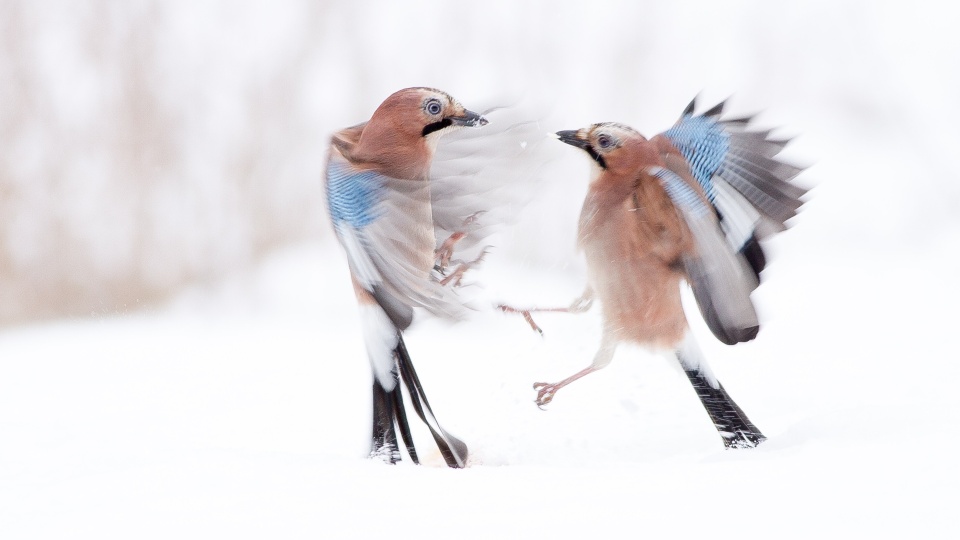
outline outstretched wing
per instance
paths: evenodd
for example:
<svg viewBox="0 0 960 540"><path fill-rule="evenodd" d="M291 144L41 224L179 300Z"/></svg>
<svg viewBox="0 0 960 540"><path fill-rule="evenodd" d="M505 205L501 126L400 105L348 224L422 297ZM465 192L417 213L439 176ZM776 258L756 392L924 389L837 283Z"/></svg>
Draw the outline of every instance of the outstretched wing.
<svg viewBox="0 0 960 540"><path fill-rule="evenodd" d="M765 258L757 240L786 229L786 220L796 215L806 190L789 182L803 170L774 158L790 140L770 138L770 130L752 131L747 128L751 117L723 120L719 118L725 103L721 103L700 115L694 116L695 100L692 100L675 126L655 138L665 154L680 153L686 162L687 167L717 211L727 240L735 250L745 256L757 275L764 268Z"/></svg>
<svg viewBox="0 0 960 540"><path fill-rule="evenodd" d="M767 260L758 240L785 229L787 220L796 215L806 190L789 182L803 170L774 158L789 141L769 138L769 131L749 131L749 117L723 121L719 118L724 104L719 104L701 115L694 116L695 100L687 107L679 121L671 129L653 138L667 167L651 172L659 178L688 225L695 239L697 251L685 264L689 279L701 311L714 334L722 341L729 344L754 339L758 330L758 323L749 295L756 287Z"/></svg>
<svg viewBox="0 0 960 540"><path fill-rule="evenodd" d="M429 184L422 180L404 180L390 177L373 170L356 168L333 146L330 151L326 171L326 192L329 210L336 234L345 250L353 277L361 287L370 292L399 329L405 329L411 322L414 307L422 307L439 316L459 318L465 309L454 292L440 285L432 275L434 236Z"/></svg>

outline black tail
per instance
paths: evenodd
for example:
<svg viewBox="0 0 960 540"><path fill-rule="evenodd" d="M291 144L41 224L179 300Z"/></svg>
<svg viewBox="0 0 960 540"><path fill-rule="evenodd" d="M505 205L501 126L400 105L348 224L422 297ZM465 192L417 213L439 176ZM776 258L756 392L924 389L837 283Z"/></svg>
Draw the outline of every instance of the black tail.
<svg viewBox="0 0 960 540"><path fill-rule="evenodd" d="M376 380L373 384L373 450L371 454L386 457L391 464L400 460L400 455L395 426L399 428L400 434L407 451L414 463L419 463L404 406L400 381L407 388L414 410L430 430L448 466L461 469L465 464L468 454L467 446L463 442L446 432L438 423L428 402L401 335L393 352L399 379L398 383L391 392L384 390Z"/></svg>
<svg viewBox="0 0 960 540"><path fill-rule="evenodd" d="M464 467L468 456L468 450L465 444L445 431L438 423L433 413L401 336L400 337L395 352L401 377L408 390L413 407L417 414L430 430L448 466L458 468ZM408 443L408 449L413 447L412 441Z"/></svg>
<svg viewBox="0 0 960 540"><path fill-rule="evenodd" d="M407 438L404 430L408 428L402 401L402 395L399 384L390 391L386 391L376 379L373 383L373 426L371 455L380 457L391 463L395 463L401 459L397 441L395 423L399 424L406 443ZM415 463L419 462L414 451L410 454L412 459ZM408 450L412 450L412 446L408 445Z"/></svg>
<svg viewBox="0 0 960 540"><path fill-rule="evenodd" d="M766 439L759 429L754 425L721 385L717 381L717 388L713 387L698 369L690 370L684 369L685 372L713 423L723 439L726 448L749 448L757 446Z"/></svg>

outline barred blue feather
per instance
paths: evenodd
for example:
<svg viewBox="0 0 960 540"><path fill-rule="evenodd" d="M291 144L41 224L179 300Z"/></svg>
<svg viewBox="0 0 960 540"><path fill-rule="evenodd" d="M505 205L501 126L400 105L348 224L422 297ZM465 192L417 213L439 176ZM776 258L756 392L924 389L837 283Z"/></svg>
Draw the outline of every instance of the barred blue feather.
<svg viewBox="0 0 960 540"><path fill-rule="evenodd" d="M729 135L716 120L705 116L692 117L687 115L673 127L663 133L680 152L689 164L693 175L703 189L711 203L715 202L716 193L711 179L722 165L727 156L729 149Z"/></svg>
<svg viewBox="0 0 960 540"><path fill-rule="evenodd" d="M378 208L384 186L384 178L374 171L355 171L345 164L334 161L329 164L327 174L327 195L330 214L335 226L340 227L344 222L355 228L363 228L377 219L380 215Z"/></svg>
<svg viewBox="0 0 960 540"><path fill-rule="evenodd" d="M667 169L656 167L650 172L660 180L661 184L674 204L685 213L689 213L698 218L705 216L709 211L708 207L694 189L675 173Z"/></svg>

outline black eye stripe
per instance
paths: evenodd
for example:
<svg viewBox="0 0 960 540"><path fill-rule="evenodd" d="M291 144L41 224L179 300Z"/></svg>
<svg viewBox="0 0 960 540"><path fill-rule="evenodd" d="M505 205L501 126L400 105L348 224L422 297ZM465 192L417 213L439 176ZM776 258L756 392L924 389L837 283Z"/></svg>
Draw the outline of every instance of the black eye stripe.
<svg viewBox="0 0 960 540"><path fill-rule="evenodd" d="M429 124L423 128L422 132L422 136L426 136L434 132L452 125L452 121L449 119L443 119L443 120Z"/></svg>
<svg viewBox="0 0 960 540"><path fill-rule="evenodd" d="M591 146L584 148L588 154L603 168L606 169L606 164L605 159Z"/></svg>

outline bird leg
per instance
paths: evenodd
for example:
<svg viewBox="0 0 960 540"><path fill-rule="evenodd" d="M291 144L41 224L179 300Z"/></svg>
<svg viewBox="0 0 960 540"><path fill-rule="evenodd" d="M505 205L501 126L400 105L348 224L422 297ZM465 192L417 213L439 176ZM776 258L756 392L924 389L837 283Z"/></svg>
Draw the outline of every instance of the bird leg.
<svg viewBox="0 0 960 540"><path fill-rule="evenodd" d="M589 374L599 370L607 366L612 360L617 344L617 342L608 335L604 335L602 340L600 349L596 352L592 364L586 368L563 380L557 383L546 383L540 382L534 383L533 388L539 392L535 401L539 408L543 409L543 406L551 402L558 390L571 383Z"/></svg>
<svg viewBox="0 0 960 540"><path fill-rule="evenodd" d="M483 261L488 251L488 246L483 249L479 256L472 261L455 260L449 261L458 265L456 269L439 282L442 287L452 283L452 287L459 287L464 274L469 269Z"/></svg>
<svg viewBox="0 0 960 540"><path fill-rule="evenodd" d="M454 249L457 243L461 241L467 234L466 229L477 222L478 216L484 213L484 211L478 211L465 218L461 225L462 230L453 232L448 238L441 243L440 247L435 250L435 269L442 275L444 275L454 253Z"/></svg>
<svg viewBox="0 0 960 540"><path fill-rule="evenodd" d="M530 325L533 330L538 332L542 337L543 331L533 319L531 313L536 312L556 312L577 314L585 312L592 306L593 300L593 290L589 286L580 297L576 299L567 307L553 308L532 308L522 309L503 304L496 305L497 308L506 313L517 313L521 314L526 322Z"/></svg>
<svg viewBox="0 0 960 540"><path fill-rule="evenodd" d="M533 319L531 315L531 311L566 311L566 308L539 309L535 308L529 309L521 309L502 304L500 304L495 307L506 313L518 313L522 315L524 319L533 330L537 332L542 336L544 334L542 329Z"/></svg>

